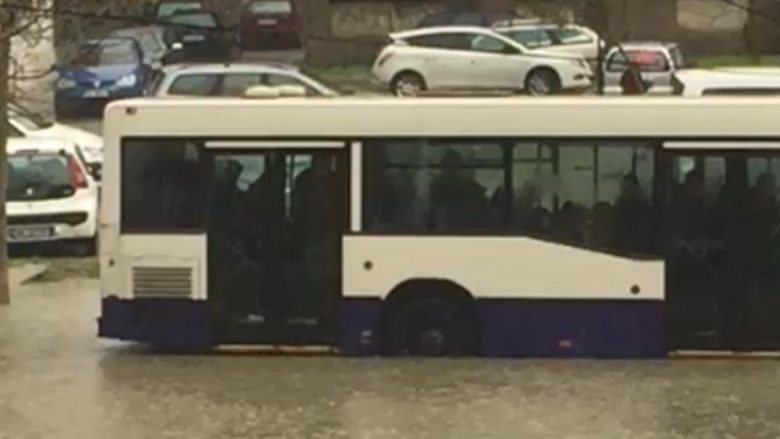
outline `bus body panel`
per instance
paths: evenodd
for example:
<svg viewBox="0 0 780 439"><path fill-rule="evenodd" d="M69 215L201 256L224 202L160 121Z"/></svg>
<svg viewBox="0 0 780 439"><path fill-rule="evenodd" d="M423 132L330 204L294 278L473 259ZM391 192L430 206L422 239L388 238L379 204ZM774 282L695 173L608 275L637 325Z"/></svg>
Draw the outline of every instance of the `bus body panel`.
<svg viewBox="0 0 780 439"><path fill-rule="evenodd" d="M440 279L452 281L482 299L545 299L664 300L664 263L658 260L636 260L524 237L466 237L408 236L347 236L344 240L344 297L384 298L397 286L403 282L415 279Z"/></svg>

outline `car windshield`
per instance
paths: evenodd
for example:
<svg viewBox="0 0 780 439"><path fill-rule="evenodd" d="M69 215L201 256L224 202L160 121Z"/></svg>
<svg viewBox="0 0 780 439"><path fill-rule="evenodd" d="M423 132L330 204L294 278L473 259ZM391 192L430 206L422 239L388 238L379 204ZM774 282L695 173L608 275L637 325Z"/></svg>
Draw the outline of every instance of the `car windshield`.
<svg viewBox="0 0 780 439"><path fill-rule="evenodd" d="M164 49L163 43L162 42L155 31L150 29L151 30L128 30L115 32L112 36L119 38L130 38L134 39L138 42L145 53L154 53Z"/></svg>
<svg viewBox="0 0 780 439"><path fill-rule="evenodd" d="M161 3L158 7L157 14L158 18L163 17L167 17L172 15L180 11L195 11L203 9L203 5L199 2L167 2Z"/></svg>
<svg viewBox="0 0 780 439"><path fill-rule="evenodd" d="M97 44L87 44L79 47L78 51L74 60L73 65L77 67L90 67L112 65L119 65L134 64L138 62L137 54L133 49L132 41L103 41Z"/></svg>
<svg viewBox="0 0 780 439"><path fill-rule="evenodd" d="M13 119L21 125L28 131L35 131L51 127L55 123L51 119L15 104L9 104L8 109L8 116Z"/></svg>
<svg viewBox="0 0 780 439"><path fill-rule="evenodd" d="M186 14L178 14L170 17L170 22L174 24L207 28L214 28L218 27L216 18L213 14L207 13L188 13Z"/></svg>
<svg viewBox="0 0 780 439"><path fill-rule="evenodd" d="M290 14L292 11L292 6L291 2L284 0L262 0L253 2L249 5L248 9L250 13L260 15L281 15Z"/></svg>
<svg viewBox="0 0 780 439"><path fill-rule="evenodd" d="M8 158L8 176L7 199L11 201L28 200L35 200L67 197L73 194L74 190L70 176L67 156L63 154L49 153L26 152L10 154Z"/></svg>

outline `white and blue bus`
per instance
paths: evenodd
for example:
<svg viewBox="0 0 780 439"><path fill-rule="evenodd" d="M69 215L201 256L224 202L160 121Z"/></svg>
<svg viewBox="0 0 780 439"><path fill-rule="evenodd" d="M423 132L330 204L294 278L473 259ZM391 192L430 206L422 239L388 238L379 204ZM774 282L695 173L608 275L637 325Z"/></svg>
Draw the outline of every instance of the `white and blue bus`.
<svg viewBox="0 0 780 439"><path fill-rule="evenodd" d="M780 103L773 99L747 98L575 98L271 99L143 99L114 102L107 108L104 129L106 137L100 243L102 307L98 333L103 337L136 341L171 350L204 350L230 344L327 346L347 355L446 355L450 356L659 358L679 350L778 350L780 346L780 235L776 177L780 176Z"/></svg>

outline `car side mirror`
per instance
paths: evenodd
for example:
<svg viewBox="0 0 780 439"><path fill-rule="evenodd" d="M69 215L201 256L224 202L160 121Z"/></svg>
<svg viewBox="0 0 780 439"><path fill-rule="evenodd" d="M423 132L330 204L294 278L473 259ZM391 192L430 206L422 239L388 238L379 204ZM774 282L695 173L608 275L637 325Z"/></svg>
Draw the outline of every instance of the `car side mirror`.
<svg viewBox="0 0 780 439"><path fill-rule="evenodd" d="M519 54L520 52L520 50L512 46L506 45L504 48L503 53L506 54L510 55L515 54Z"/></svg>

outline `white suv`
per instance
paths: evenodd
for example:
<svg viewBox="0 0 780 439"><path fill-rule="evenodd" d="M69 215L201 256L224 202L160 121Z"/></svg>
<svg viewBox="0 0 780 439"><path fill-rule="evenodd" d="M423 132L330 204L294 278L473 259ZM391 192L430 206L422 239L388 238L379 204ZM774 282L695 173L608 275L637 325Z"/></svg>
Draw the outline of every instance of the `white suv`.
<svg viewBox="0 0 780 439"><path fill-rule="evenodd" d="M64 241L76 244L81 252L93 252L97 233L98 186L88 173L83 156L75 143L58 140L10 138L7 145L8 159L7 214L8 226L6 231L8 242L12 244Z"/></svg>
<svg viewBox="0 0 780 439"><path fill-rule="evenodd" d="M486 28L467 26L449 26L418 29L389 35L392 40L379 54L373 66L373 74L376 80L390 87L391 92L399 96L415 95L425 90L501 90L524 91L536 95L552 94L564 90L584 90L591 86L592 72L588 64L582 56L553 53L542 50L530 50L510 38Z"/></svg>
<svg viewBox="0 0 780 439"><path fill-rule="evenodd" d="M533 20L529 21L520 20L496 23L492 26L495 31L516 41L531 50L543 49L550 52L575 54L582 56L588 61L593 62L597 60L599 52L599 47L604 48L605 44L596 32L586 27L574 24L565 24L561 25Z"/></svg>

